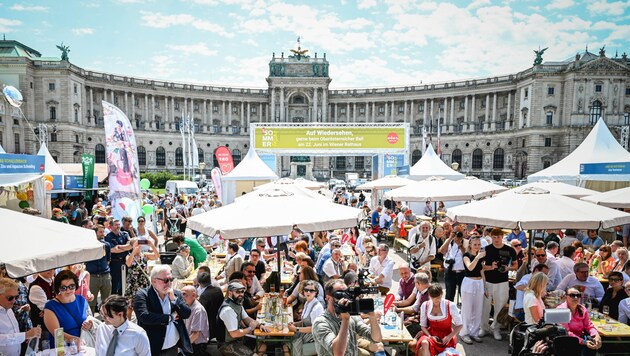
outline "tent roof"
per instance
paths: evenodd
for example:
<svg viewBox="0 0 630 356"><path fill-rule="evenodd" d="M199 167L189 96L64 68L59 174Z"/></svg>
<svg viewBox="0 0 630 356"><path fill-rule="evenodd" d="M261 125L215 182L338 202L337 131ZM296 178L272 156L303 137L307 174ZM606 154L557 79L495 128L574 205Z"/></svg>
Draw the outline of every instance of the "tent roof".
<svg viewBox="0 0 630 356"><path fill-rule="evenodd" d="M222 177L222 180L228 181L245 180L275 180L279 178L262 160L255 151L254 149L250 149L244 159L228 174Z"/></svg>
<svg viewBox="0 0 630 356"><path fill-rule="evenodd" d="M58 165L66 172L66 175L72 175L79 176L83 175L83 169L81 163L63 163ZM98 179L99 182L103 182L108 176L108 169L107 164L103 163L94 163L94 174Z"/></svg>
<svg viewBox="0 0 630 356"><path fill-rule="evenodd" d="M443 177L448 179L455 180L462 179L464 175L452 169L438 157L430 144L424 154L418 162L410 168L410 178L416 179L423 179L435 176Z"/></svg>
<svg viewBox="0 0 630 356"><path fill-rule="evenodd" d="M45 142L41 146L39 152L36 154L40 156L45 156L45 170L44 174L51 175L66 175L63 169L57 163L53 158L47 148Z"/></svg>
<svg viewBox="0 0 630 356"><path fill-rule="evenodd" d="M2 154L6 153L2 146L0 144L0 154Z"/></svg>
<svg viewBox="0 0 630 356"><path fill-rule="evenodd" d="M40 174L0 174L0 186L17 186L21 184L29 183L44 176Z"/></svg>
<svg viewBox="0 0 630 356"><path fill-rule="evenodd" d="M543 179L554 179L558 181L569 181L576 182L580 177L580 164L589 163L630 162L630 152L624 149L613 136L602 118L600 118L589 134L579 146L565 158L555 164L528 177L529 182L537 181ZM604 180L613 181L620 180L624 181L630 179L630 177L622 175L614 176L616 175L597 175L596 180Z"/></svg>

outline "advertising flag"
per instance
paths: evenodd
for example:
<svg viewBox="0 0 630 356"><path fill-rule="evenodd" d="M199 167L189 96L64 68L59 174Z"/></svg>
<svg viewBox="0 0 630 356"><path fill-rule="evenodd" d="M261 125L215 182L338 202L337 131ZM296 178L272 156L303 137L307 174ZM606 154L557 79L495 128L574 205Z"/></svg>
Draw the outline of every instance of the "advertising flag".
<svg viewBox="0 0 630 356"><path fill-rule="evenodd" d="M234 167L232 154L228 148L224 146L219 146L215 151L215 155L220 169L222 174L225 175L232 171Z"/></svg>
<svg viewBox="0 0 630 356"><path fill-rule="evenodd" d="M441 159L441 149L440 142L441 126L438 118L437 129L437 154Z"/></svg>
<svg viewBox="0 0 630 356"><path fill-rule="evenodd" d="M92 200L92 193L94 173L94 164L95 156L88 154L82 154L81 160L82 164L83 176L83 186L86 190L85 195L86 200Z"/></svg>
<svg viewBox="0 0 630 356"><path fill-rule="evenodd" d="M106 146L106 159L108 167L109 199L113 207L113 216L117 219L127 216L131 217L134 224L141 215L141 199L139 170L136 141L132 127L126 115L116 106L105 101L102 101L104 117L104 122Z"/></svg>
<svg viewBox="0 0 630 356"><path fill-rule="evenodd" d="M192 143L191 147L192 161L192 167L194 168L198 168L199 166L199 155L197 151L197 146L195 138L195 129L194 122L191 122L191 133Z"/></svg>
<svg viewBox="0 0 630 356"><path fill-rule="evenodd" d="M211 178L213 185L215 194L217 194L219 200L223 202L222 191L221 170L217 167L216 167L211 170Z"/></svg>

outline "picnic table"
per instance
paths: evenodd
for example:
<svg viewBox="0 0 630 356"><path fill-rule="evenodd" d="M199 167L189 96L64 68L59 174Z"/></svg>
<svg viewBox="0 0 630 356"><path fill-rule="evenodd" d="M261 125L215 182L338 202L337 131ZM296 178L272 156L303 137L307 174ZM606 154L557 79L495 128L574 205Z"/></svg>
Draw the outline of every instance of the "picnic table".
<svg viewBox="0 0 630 356"><path fill-rule="evenodd" d="M407 356L409 355L409 351L408 344L414 339L405 326L402 330L398 327L393 327L380 323L380 329L382 337L382 343L390 345L402 346L405 348Z"/></svg>
<svg viewBox="0 0 630 356"><path fill-rule="evenodd" d="M603 318L599 318L592 321L599 334L602 339L602 347L598 350L598 354L622 354L627 355L628 353L627 348L630 343L630 326L619 322L616 320L609 317L607 321Z"/></svg>
<svg viewBox="0 0 630 356"><path fill-rule="evenodd" d="M269 328L270 332L264 332L258 328L254 330L254 334L256 337L256 350L258 350L258 346L261 339L272 342L279 342L287 344L291 352L291 342L289 342L290 338L294 336L294 332L282 328L282 325L272 324L269 319L264 313L263 309L259 310L257 314L256 320ZM293 313L292 306L289 305L284 308L284 313L288 313L288 322L293 322ZM265 305L270 302L269 299L269 294L265 294L261 303Z"/></svg>

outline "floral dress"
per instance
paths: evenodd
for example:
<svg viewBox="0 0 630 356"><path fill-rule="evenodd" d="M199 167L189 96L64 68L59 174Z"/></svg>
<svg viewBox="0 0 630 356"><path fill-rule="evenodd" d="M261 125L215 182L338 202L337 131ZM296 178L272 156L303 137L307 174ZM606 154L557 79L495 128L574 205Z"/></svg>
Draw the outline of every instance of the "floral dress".
<svg viewBox="0 0 630 356"><path fill-rule="evenodd" d="M138 290L144 288L148 287L150 283L148 276L147 265L145 258L143 257L134 256L133 263L131 267L127 269L127 279L126 284L125 295L128 299L132 300Z"/></svg>
<svg viewBox="0 0 630 356"><path fill-rule="evenodd" d="M15 303L12 308L18 322L20 332L25 332L33 328L32 322L29 315L29 311L18 311L21 307L28 304L28 289L23 283L18 281L18 296Z"/></svg>

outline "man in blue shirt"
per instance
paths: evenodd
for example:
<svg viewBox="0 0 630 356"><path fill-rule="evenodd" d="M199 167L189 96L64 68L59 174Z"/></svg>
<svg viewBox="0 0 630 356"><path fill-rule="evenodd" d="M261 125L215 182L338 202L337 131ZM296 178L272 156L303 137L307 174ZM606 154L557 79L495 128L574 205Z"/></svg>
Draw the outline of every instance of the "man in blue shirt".
<svg viewBox="0 0 630 356"><path fill-rule="evenodd" d="M599 249L604 243L604 242L602 238L598 236L598 231L596 230L587 230L587 235L589 235L582 240L582 244L586 247L590 247L595 250Z"/></svg>
<svg viewBox="0 0 630 356"><path fill-rule="evenodd" d="M522 248L527 248L528 244L526 235L524 231L521 231L519 227L515 227L512 231L507 237L507 241L509 242L514 239L518 239L521 243Z"/></svg>
<svg viewBox="0 0 630 356"><path fill-rule="evenodd" d="M372 233L377 233L379 229L380 215L380 214L382 210L382 206L378 206L374 211L372 214L371 218L371 222L372 228L373 229Z"/></svg>
<svg viewBox="0 0 630 356"><path fill-rule="evenodd" d="M109 261L111 260L111 246L108 242L104 241L104 225L97 225L94 229L97 238L105 247L105 254L100 259L89 261L85 263L87 272L90 272L90 293L94 296L93 300L89 302L90 307L94 313L99 310L96 307L99 291L101 295L100 299L103 301L110 296L112 287L112 281L110 273Z"/></svg>
<svg viewBox="0 0 630 356"><path fill-rule="evenodd" d="M115 218L112 223L111 232L105 237L105 241L109 243L111 247L110 271L112 280L112 293L115 294L122 295L122 269L125 264L126 257L133 248L130 242L129 234L126 232L121 230L121 221Z"/></svg>

